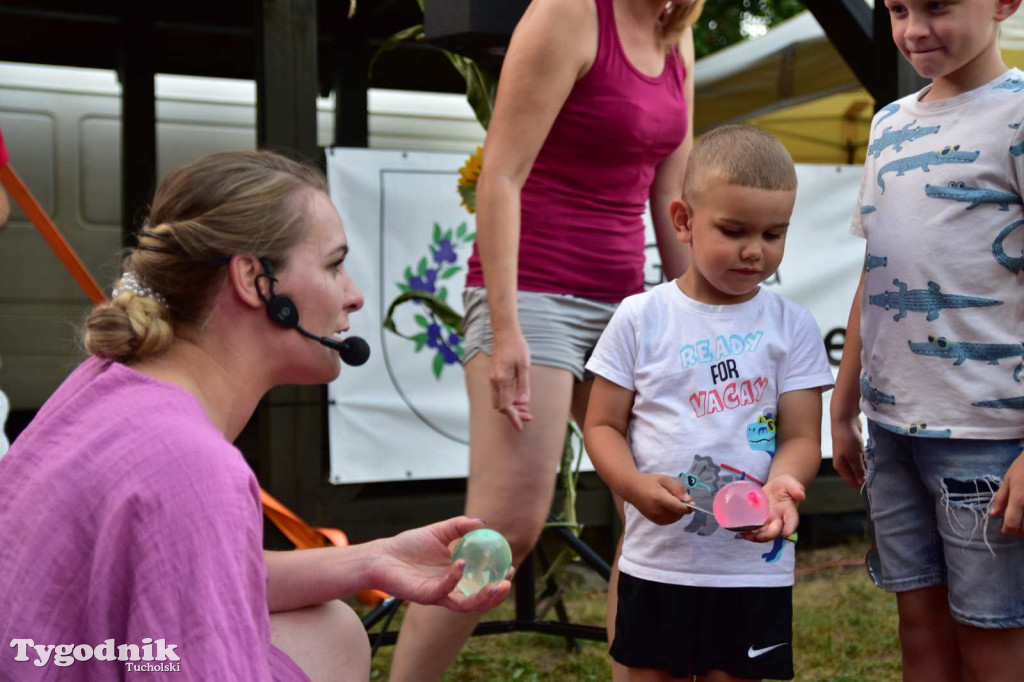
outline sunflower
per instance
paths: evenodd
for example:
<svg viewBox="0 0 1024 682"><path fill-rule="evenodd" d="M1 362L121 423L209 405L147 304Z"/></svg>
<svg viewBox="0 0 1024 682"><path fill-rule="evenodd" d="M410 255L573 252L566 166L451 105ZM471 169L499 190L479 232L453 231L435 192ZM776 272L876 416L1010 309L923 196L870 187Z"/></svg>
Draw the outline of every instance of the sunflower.
<svg viewBox="0 0 1024 682"><path fill-rule="evenodd" d="M472 155L470 155L465 163L459 170L460 176L458 183L457 191L462 198L461 205L465 207L470 214L475 213L476 188L482 165L482 146L478 146Z"/></svg>

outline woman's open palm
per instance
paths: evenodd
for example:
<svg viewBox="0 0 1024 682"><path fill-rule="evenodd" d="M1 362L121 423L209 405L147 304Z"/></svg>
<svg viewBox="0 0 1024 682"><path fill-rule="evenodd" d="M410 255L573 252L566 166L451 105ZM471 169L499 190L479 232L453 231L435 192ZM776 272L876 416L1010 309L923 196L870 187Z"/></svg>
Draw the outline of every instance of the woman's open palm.
<svg viewBox="0 0 1024 682"><path fill-rule="evenodd" d="M511 585L509 578L496 585L487 586L475 595L467 597L455 589L463 574L464 562L452 563L450 545L468 532L485 527L482 521L462 516L404 532L386 540L372 572L375 587L401 599L421 604L443 606L456 611L486 611L497 605L508 595Z"/></svg>

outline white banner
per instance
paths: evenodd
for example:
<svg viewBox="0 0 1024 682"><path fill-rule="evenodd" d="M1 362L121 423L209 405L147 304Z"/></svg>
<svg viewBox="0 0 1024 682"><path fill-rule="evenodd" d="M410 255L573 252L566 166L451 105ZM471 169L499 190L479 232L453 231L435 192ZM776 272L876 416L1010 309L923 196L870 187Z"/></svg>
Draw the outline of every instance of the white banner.
<svg viewBox="0 0 1024 682"><path fill-rule="evenodd" d="M459 169L466 160L463 155L332 148L327 155L329 188L346 230L352 254L345 265L365 296L365 308L352 317L352 333L365 337L371 348L370 360L360 368L345 367L339 379L328 386L332 484L465 477L468 470L468 407L461 368L457 360L462 340L423 307L411 302L400 306L394 318L399 331L417 340L411 341L381 329L389 304L406 289L426 290L443 297L461 314L466 263L471 253L476 221L461 205L456 189ZM860 167L798 166L800 187L784 260L776 278L767 283L812 310L827 342L836 347L829 354L838 363L850 303L860 275L864 245L848 233L861 172ZM649 220L647 283L656 283L661 276ZM823 446L828 451L828 430L824 430Z"/></svg>

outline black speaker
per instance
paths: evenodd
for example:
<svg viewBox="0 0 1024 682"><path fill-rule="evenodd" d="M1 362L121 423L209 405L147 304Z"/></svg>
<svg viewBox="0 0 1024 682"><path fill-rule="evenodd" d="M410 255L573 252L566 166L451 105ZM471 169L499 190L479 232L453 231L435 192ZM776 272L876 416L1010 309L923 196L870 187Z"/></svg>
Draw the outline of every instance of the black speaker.
<svg viewBox="0 0 1024 682"><path fill-rule="evenodd" d="M493 66L499 65L507 47L512 33L529 4L529 0L426 0L424 8L424 33L426 41L439 46L471 57L479 62Z"/></svg>

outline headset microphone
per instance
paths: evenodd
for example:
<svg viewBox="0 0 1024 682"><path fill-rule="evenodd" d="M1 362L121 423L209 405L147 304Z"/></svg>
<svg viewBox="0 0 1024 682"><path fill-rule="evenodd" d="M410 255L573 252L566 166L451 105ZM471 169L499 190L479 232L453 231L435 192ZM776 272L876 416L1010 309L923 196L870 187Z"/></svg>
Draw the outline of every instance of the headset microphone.
<svg viewBox="0 0 1024 682"><path fill-rule="evenodd" d="M370 354L370 348L365 340L357 336L352 336L340 341L331 337L317 336L299 326L299 313L294 303L288 296L275 294L274 289L275 278L272 267L268 259L262 257L260 261L267 273L256 276L257 280L262 277L266 277L269 285L270 298L268 299L257 284L258 296L265 303L268 315L274 322L286 328L294 328L302 335L338 352L344 363L353 366L363 365L368 359Z"/></svg>
<svg viewBox="0 0 1024 682"><path fill-rule="evenodd" d="M351 366L359 366L365 363L369 359L370 353L370 348L367 342L363 338L356 336L350 336L338 343L338 351L341 357L342 361Z"/></svg>
<svg viewBox="0 0 1024 682"><path fill-rule="evenodd" d="M295 328L304 336L338 352L343 362L352 366L360 366L368 360L370 353L369 344L359 336L350 336L341 341L328 337L317 336L296 325Z"/></svg>

